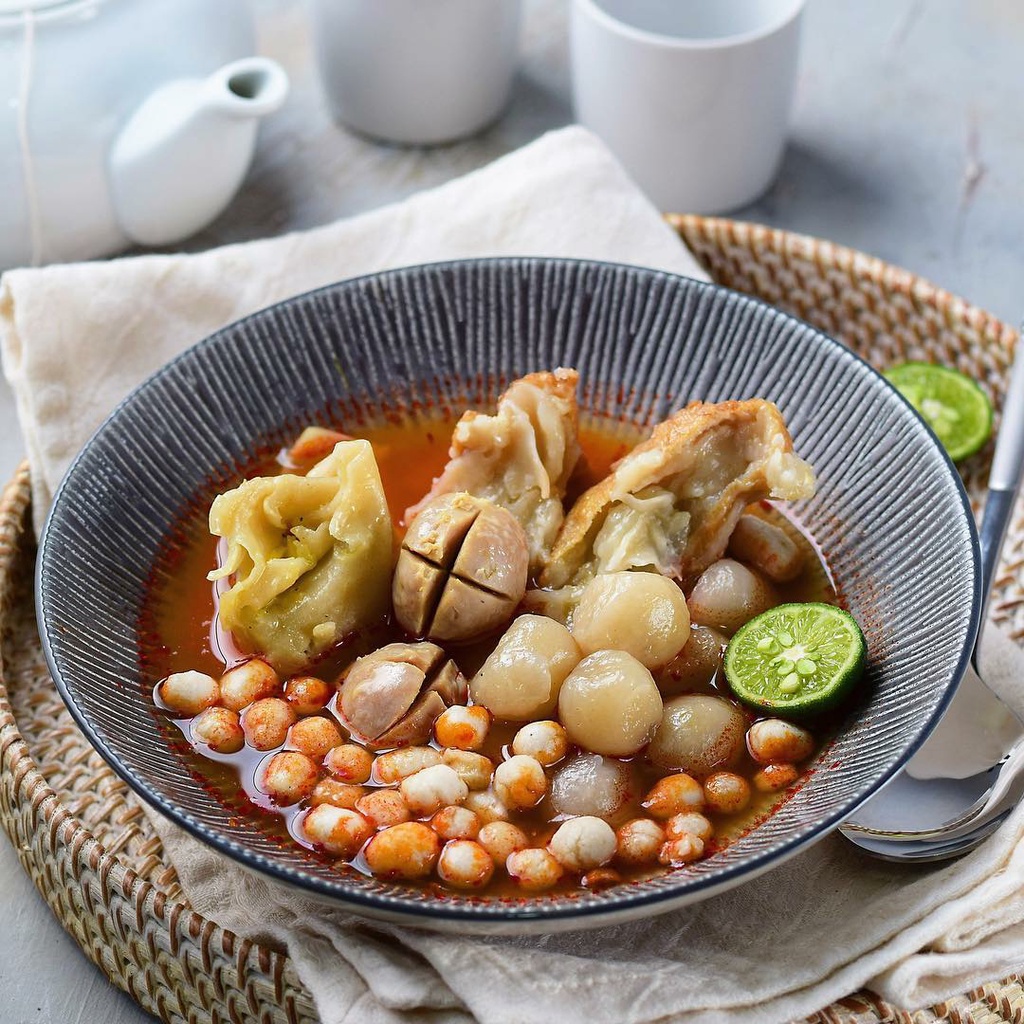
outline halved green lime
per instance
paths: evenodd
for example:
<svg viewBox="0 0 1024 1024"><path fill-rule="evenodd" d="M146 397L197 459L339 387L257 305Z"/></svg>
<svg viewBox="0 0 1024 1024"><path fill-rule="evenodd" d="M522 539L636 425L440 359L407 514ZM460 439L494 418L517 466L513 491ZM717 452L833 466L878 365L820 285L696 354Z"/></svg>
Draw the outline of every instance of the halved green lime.
<svg viewBox="0 0 1024 1024"><path fill-rule="evenodd" d="M988 397L974 381L958 371L942 366L919 362L905 362L889 368L883 374L920 413L938 437L952 460L959 461L977 452L991 436L993 411Z"/></svg>
<svg viewBox="0 0 1024 1024"><path fill-rule="evenodd" d="M727 647L724 664L726 678L735 696L753 708L781 715L804 716L827 710L840 702L861 675L866 657L866 645L861 629L850 614L834 606L822 603L791 603L777 606L752 619L735 634Z"/></svg>

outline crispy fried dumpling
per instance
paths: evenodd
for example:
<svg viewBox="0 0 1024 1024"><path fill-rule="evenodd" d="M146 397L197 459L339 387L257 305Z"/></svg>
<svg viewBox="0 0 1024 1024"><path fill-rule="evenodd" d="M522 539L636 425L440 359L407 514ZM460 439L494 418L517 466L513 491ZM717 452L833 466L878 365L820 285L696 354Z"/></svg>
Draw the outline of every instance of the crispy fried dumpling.
<svg viewBox="0 0 1024 1024"><path fill-rule="evenodd" d="M571 369L558 369L553 372L536 372L513 382L500 398L494 415L472 411L465 412L454 429L448 463L423 500L405 512L406 523L425 505L442 493L463 492L492 501L510 511L523 527L528 540L531 570L539 570L565 517L562 503L568 481L579 457L577 387L578 373Z"/></svg>
<svg viewBox="0 0 1024 1024"><path fill-rule="evenodd" d="M759 399L712 404L693 402L657 426L649 437L621 460L609 476L580 496L567 516L541 575L541 586L555 588L585 582L597 573L634 569L654 570L687 582L722 555L735 525L747 504L770 497L792 500L812 496L816 482L811 467L793 453L791 437L775 404Z"/></svg>
<svg viewBox="0 0 1024 1024"><path fill-rule="evenodd" d="M227 540L227 555L221 567L209 575L211 579L234 577L231 587L220 595L219 621L247 651L263 654L281 674L295 673L350 633L381 622L389 609L393 549L392 526L371 444L362 440L342 441L304 476L288 474L250 479L214 499L209 518L210 532Z"/></svg>

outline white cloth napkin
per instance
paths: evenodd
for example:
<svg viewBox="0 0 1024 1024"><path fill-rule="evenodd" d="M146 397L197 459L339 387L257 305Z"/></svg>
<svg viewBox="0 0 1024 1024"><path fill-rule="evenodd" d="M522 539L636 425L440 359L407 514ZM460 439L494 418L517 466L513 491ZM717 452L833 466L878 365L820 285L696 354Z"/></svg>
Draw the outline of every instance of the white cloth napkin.
<svg viewBox="0 0 1024 1024"><path fill-rule="evenodd" d="M928 1004L1016 970L1024 943L1024 815L1023 808L970 857L940 868L910 868L873 862L835 836L736 891L654 919L580 934L514 939L444 936L361 920L236 867L161 819L155 821L193 907L240 934L286 946L326 1024L422 1021L518 1024L554 1021L618 1024L779 1021L806 1015L866 983L902 1007ZM703 277L690 256L599 143L579 128L550 135L476 173L395 206L314 231L185 257L165 256L10 272L0 280L0 332L5 372L14 387L32 464L36 514L43 512L70 459L114 404L138 381L181 349L232 319L287 295L357 273L428 260L483 254L571 255L634 262ZM1024 656L998 633L990 639L988 674L1024 709Z"/></svg>
<svg viewBox="0 0 1024 1024"><path fill-rule="evenodd" d="M345 278L406 265L476 256L522 255L580 257L643 265L707 280L706 274L597 138L575 126L552 133L478 171L400 203L310 231L226 247L191 256L160 255L9 271L0 278L0 341L4 372L14 391L30 462L37 529L72 458L112 409L138 383L185 348L228 323L282 299Z"/></svg>

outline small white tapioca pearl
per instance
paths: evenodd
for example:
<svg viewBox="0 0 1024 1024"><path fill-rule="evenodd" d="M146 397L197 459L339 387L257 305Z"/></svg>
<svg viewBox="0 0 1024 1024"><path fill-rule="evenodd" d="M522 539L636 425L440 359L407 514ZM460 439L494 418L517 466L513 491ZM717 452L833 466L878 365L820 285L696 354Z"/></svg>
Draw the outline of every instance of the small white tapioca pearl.
<svg viewBox="0 0 1024 1024"><path fill-rule="evenodd" d="M702 814L695 812L685 812L674 816L665 823L665 839L672 840L680 838L684 835L691 835L697 837L706 844L713 835L713 826L709 819Z"/></svg>
<svg viewBox="0 0 1024 1024"><path fill-rule="evenodd" d="M543 767L535 758L524 755L516 755L496 767L494 774L494 789L500 800L511 809L525 809L535 806L547 794L548 782Z"/></svg>
<svg viewBox="0 0 1024 1024"><path fill-rule="evenodd" d="M700 784L690 776L684 773L679 773L664 777L656 782L643 800L642 805L653 817L665 819L687 811L702 811L705 803L704 793Z"/></svg>
<svg viewBox="0 0 1024 1024"><path fill-rule="evenodd" d="M563 877L563 869L557 859L545 849L530 848L516 851L510 854L506 861L506 869L510 877L521 887L529 891L541 891L552 887Z"/></svg>
<svg viewBox="0 0 1024 1024"><path fill-rule="evenodd" d="M544 766L549 766L564 758L568 748L568 739L565 730L557 721L540 721L526 724L516 734L512 743L512 753L531 756Z"/></svg>
<svg viewBox="0 0 1024 1024"><path fill-rule="evenodd" d="M261 782L262 789L277 803L284 806L293 805L308 797L313 791L319 779L318 766L308 756L297 751L282 751L272 757L265 768Z"/></svg>
<svg viewBox="0 0 1024 1024"><path fill-rule="evenodd" d="M433 814L444 806L461 804L469 794L468 788L451 767L437 763L405 778L402 782L400 788L403 798L413 814L419 816Z"/></svg>
<svg viewBox="0 0 1024 1024"><path fill-rule="evenodd" d="M277 695L280 688L280 678L274 669L266 662L258 658L254 658L225 672L220 679L221 699L224 706L235 711L240 711L257 700Z"/></svg>
<svg viewBox="0 0 1024 1024"><path fill-rule="evenodd" d="M465 750L479 750L486 740L493 716L487 709L481 706L470 706L454 705L447 708L437 719L434 724L434 734L437 741L441 746Z"/></svg>
<svg viewBox="0 0 1024 1024"><path fill-rule="evenodd" d="M206 674L194 671L171 673L157 685L157 696L170 712L183 717L190 718L217 704L220 699L220 688L217 680Z"/></svg>
<svg viewBox="0 0 1024 1024"><path fill-rule="evenodd" d="M505 865L508 856L512 853L529 847L529 838L520 828L508 822L502 821L492 821L481 828L476 840L488 851L497 864Z"/></svg>
<svg viewBox="0 0 1024 1024"><path fill-rule="evenodd" d="M659 851L665 840L665 832L657 822L647 818L637 818L627 822L617 830L617 857L620 862L629 865L640 865L653 863L657 860Z"/></svg>
<svg viewBox="0 0 1024 1024"><path fill-rule="evenodd" d="M370 752L355 744L347 743L333 747L324 757L324 767L339 779L349 783L360 784L367 782L371 775L374 758Z"/></svg>
<svg viewBox="0 0 1024 1024"><path fill-rule="evenodd" d="M659 853L659 862L665 866L676 867L696 860L704 855L704 842L695 835L685 834L676 839L667 841L662 847Z"/></svg>
<svg viewBox="0 0 1024 1024"><path fill-rule="evenodd" d="M430 825L443 840L467 839L476 839L481 827L479 818L473 811L461 806L450 805L442 808L434 814L430 821Z"/></svg>
<svg viewBox="0 0 1024 1024"><path fill-rule="evenodd" d="M599 817L583 816L563 822L553 835L547 848L565 868L577 872L584 872L608 863L616 853L616 834L609 824Z"/></svg>
<svg viewBox="0 0 1024 1024"><path fill-rule="evenodd" d="M412 815L400 792L393 789L373 789L356 800L354 807L378 828L385 828L410 821Z"/></svg>
<svg viewBox="0 0 1024 1024"><path fill-rule="evenodd" d="M466 784L470 790L485 790L490 786L494 770L494 763L487 757L477 752L465 751L454 748L446 748L442 753L443 762L453 768Z"/></svg>
<svg viewBox="0 0 1024 1024"><path fill-rule="evenodd" d="M296 720L296 716L290 705L280 698L263 698L250 705L242 712L241 723L248 744L258 750L267 751L283 745L287 738L289 730Z"/></svg>
<svg viewBox="0 0 1024 1024"><path fill-rule="evenodd" d="M395 783L427 767L441 763L441 755L435 748L427 746L410 746L389 751L376 757L373 767L373 774L376 780L384 784Z"/></svg>
<svg viewBox="0 0 1024 1024"><path fill-rule="evenodd" d="M745 809L750 803L751 789L746 779L736 773L728 772L715 772L705 780L703 787L707 809L718 814L735 814Z"/></svg>
<svg viewBox="0 0 1024 1024"><path fill-rule="evenodd" d="M746 744L751 757L760 764L795 763L805 760L813 753L815 745L814 737L806 730L780 719L763 719L751 725L746 734Z"/></svg>
<svg viewBox="0 0 1024 1024"><path fill-rule="evenodd" d="M373 824L355 810L339 808L325 803L312 808L303 819L303 830L308 838L328 852L348 861L356 856L362 847L375 832Z"/></svg>
<svg viewBox="0 0 1024 1024"><path fill-rule="evenodd" d="M242 749L245 739L237 713L221 707L211 707L199 713L191 722L191 731L193 740L204 744L217 753L226 754L235 753Z"/></svg>
<svg viewBox="0 0 1024 1024"><path fill-rule="evenodd" d="M481 888L489 882L494 872L494 861L485 848L478 843L471 840L454 840L445 844L439 858L437 868L439 877L449 884L459 888L474 889Z"/></svg>
<svg viewBox="0 0 1024 1024"><path fill-rule="evenodd" d="M386 828L376 834L366 846L364 853L368 867L375 877L389 879L420 879L430 875L439 857L441 844L440 840L430 827L420 822L405 822Z"/></svg>
<svg viewBox="0 0 1024 1024"><path fill-rule="evenodd" d="M463 805L474 812L484 825L497 821L507 821L509 814L509 810L492 789L470 792Z"/></svg>
<svg viewBox="0 0 1024 1024"><path fill-rule="evenodd" d="M336 725L328 718L321 716L312 716L301 719L293 725L288 735L288 742L290 746L302 751L315 760L322 761L329 751L341 744L342 737Z"/></svg>

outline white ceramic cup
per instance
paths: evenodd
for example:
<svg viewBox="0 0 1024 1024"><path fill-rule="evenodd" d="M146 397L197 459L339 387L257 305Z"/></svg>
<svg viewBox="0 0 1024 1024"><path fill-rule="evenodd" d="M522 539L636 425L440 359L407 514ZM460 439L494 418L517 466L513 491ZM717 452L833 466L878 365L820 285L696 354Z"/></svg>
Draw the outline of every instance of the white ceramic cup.
<svg viewBox="0 0 1024 1024"><path fill-rule="evenodd" d="M379 139L406 144L438 144L476 133L498 117L508 100L518 54L521 0L313 0L312 17L315 51L325 92L334 119L358 131Z"/></svg>
<svg viewBox="0 0 1024 1024"><path fill-rule="evenodd" d="M796 77L801 13L806 0L573 0L571 30L573 91L577 120L603 138L654 203L665 212L720 213L753 201L771 186L781 163Z"/></svg>

